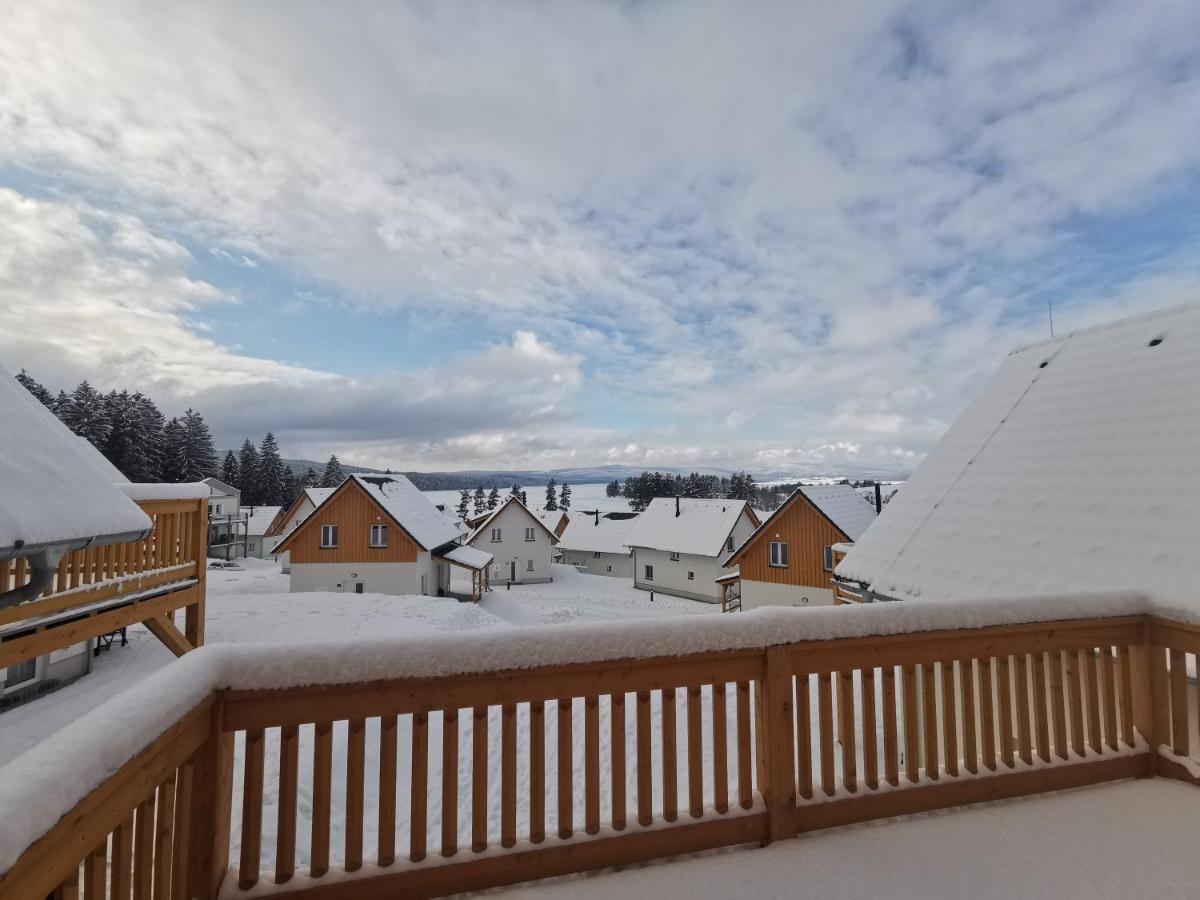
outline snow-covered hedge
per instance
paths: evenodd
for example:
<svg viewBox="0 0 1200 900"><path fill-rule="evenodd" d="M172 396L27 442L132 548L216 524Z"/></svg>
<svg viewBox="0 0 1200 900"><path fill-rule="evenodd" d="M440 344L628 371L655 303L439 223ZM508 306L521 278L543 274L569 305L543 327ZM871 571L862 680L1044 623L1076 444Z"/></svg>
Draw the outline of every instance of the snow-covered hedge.
<svg viewBox="0 0 1200 900"><path fill-rule="evenodd" d="M741 614L555 626L524 627L503 632L422 635L410 641L315 642L306 644L207 645L168 665L149 680L109 700L85 720L78 720L0 769L0 809L22 814L0 816L0 871L6 870L26 847L46 831L73 806L217 688L284 689L316 684L342 684L396 678L445 676L574 663L671 656L762 647L801 641L888 635L1048 621L1158 613L1182 621L1200 621L1200 609L1169 608L1137 593L1064 595L1007 600L942 603L909 602L809 609L761 609ZM95 721L120 722L120 728L96 729Z"/></svg>

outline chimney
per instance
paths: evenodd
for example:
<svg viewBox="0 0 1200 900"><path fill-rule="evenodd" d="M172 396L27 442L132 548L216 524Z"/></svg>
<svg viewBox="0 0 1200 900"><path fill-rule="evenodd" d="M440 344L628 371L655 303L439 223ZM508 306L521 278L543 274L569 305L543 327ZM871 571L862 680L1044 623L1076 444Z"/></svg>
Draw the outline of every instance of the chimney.
<svg viewBox="0 0 1200 900"><path fill-rule="evenodd" d="M598 527L600 515L598 509L597 509L595 513L595 520L594 525Z"/></svg>
<svg viewBox="0 0 1200 900"><path fill-rule="evenodd" d="M881 513L882 505L882 499L880 482L876 481L874 485L875 508L877 515Z"/></svg>
<svg viewBox="0 0 1200 900"><path fill-rule="evenodd" d="M675 507L675 516L679 517L681 513L680 506L680 499L679 495L676 495L675 500L676 500Z"/></svg>

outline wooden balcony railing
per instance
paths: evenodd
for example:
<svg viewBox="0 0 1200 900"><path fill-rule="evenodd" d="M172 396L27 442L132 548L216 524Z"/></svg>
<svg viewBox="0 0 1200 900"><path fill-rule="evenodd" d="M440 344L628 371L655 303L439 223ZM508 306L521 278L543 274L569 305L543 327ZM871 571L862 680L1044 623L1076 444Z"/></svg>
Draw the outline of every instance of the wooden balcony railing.
<svg viewBox="0 0 1200 900"><path fill-rule="evenodd" d="M1188 666L1200 651L1200 628L1140 615L805 641L702 653L272 690L238 688L235 665L217 666L216 690L76 806L27 850L0 880L0 896L25 898L82 889L84 897L138 896L206 899L221 894L356 898L447 894L749 842L764 843L847 823L1132 777L1165 776L1200 784L1191 772L1198 707L1189 694ZM288 648L291 664L304 666L304 648Z"/></svg>
<svg viewBox="0 0 1200 900"><path fill-rule="evenodd" d="M63 557L50 588L38 599L0 610L0 669L142 621L178 655L203 643L207 498L139 501L138 505L154 521L151 533L145 540L76 550ZM31 579L26 559L0 562L0 592L26 584ZM185 608L185 631L176 630L173 621L175 609Z"/></svg>

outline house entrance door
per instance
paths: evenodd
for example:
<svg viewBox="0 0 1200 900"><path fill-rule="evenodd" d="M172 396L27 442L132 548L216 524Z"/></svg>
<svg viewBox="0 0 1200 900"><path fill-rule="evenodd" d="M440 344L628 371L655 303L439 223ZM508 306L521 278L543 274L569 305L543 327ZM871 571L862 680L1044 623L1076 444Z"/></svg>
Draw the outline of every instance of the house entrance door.
<svg viewBox="0 0 1200 900"><path fill-rule="evenodd" d="M516 580L516 560L510 562L510 573L509 580L515 582Z"/></svg>
<svg viewBox="0 0 1200 900"><path fill-rule="evenodd" d="M358 582L355 585L355 593L360 594L364 593L364 583Z"/></svg>

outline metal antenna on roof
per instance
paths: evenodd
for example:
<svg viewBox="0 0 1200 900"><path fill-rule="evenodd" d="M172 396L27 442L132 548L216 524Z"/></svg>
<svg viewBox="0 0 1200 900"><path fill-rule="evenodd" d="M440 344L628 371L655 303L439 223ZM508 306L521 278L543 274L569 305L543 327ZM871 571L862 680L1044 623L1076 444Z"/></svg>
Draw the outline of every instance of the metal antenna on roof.
<svg viewBox="0 0 1200 900"><path fill-rule="evenodd" d="M1054 336L1054 332L1053 311L1052 299L1048 301L1049 322L1050 330L1050 335L1052 339Z"/></svg>

